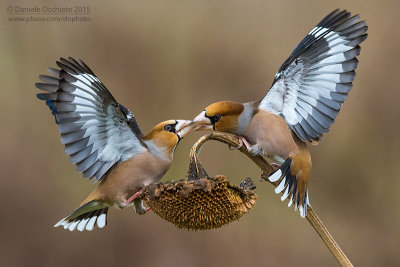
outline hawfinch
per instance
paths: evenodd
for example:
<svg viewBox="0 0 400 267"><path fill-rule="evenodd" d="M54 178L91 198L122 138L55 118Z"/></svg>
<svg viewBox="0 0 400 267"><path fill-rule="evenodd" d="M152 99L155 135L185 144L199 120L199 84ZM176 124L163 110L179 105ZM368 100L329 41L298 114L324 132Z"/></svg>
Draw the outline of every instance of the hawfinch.
<svg viewBox="0 0 400 267"><path fill-rule="evenodd" d="M143 214L147 211L138 196L144 186L159 181L169 168L173 159L173 154L180 140L190 131L191 127L184 127L191 121L179 120L170 120L162 122L155 126L147 135L143 135L133 114L126 108L117 102L104 85L83 61L77 61L72 58L65 59L61 58L57 63L59 69L49 68L48 70L54 76L40 75L39 79L45 83L37 83L36 87L47 92L36 95L40 99L46 101L54 116L61 136L61 141L65 146L65 151L70 157L70 162L76 164L78 172L83 172L83 176L94 182L101 181L98 186L80 205L75 211L57 223L55 227L61 226L72 231L76 228L80 231L93 229L96 223L99 228L106 226L106 216L109 207L125 208L132 200L137 214Z"/></svg>
<svg viewBox="0 0 400 267"><path fill-rule="evenodd" d="M309 202L307 186L310 177L311 165L311 157L306 143L317 144L324 133L328 132L345 100L351 88L358 62L357 57L360 53L360 48L359 44L367 38L367 27L365 21L359 21L359 15L351 16L351 12L336 10L327 16L309 32L279 69L269 91L261 101L242 103L224 101L211 104L192 121L192 126L196 125L196 130L206 129L235 134L253 155L263 154L275 162L276 171L270 175L269 180L278 183L276 194L283 192L282 201L289 197L289 208L294 202L295 210L299 209L302 217L306 216L307 206Z"/></svg>

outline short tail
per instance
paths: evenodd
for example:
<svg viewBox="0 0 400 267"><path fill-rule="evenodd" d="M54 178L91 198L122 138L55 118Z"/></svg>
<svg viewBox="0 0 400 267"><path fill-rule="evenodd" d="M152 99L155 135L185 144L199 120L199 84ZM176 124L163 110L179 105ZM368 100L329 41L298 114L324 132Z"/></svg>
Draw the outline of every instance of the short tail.
<svg viewBox="0 0 400 267"><path fill-rule="evenodd" d="M290 171L290 168L292 161L289 157L278 169L269 176L269 181L274 182L279 181L279 185L274 189L277 194L283 192L281 199L283 202L289 195L289 199L288 208L295 202L295 212L298 208L301 217L305 218L307 212L307 208L310 204L308 194L308 190L305 188L304 192L300 192L298 189L298 185L297 181L296 176L292 175ZM300 203L300 199L302 199L301 194L305 194L303 198L305 200Z"/></svg>
<svg viewBox="0 0 400 267"><path fill-rule="evenodd" d="M87 230L88 231L94 230L93 229L96 224L98 228L103 228L107 223L107 218L108 206L107 204L98 202L98 201L93 200L84 204L77 209L69 215L58 222L58 223L53 226L57 227L61 226L73 232L76 228L79 231Z"/></svg>

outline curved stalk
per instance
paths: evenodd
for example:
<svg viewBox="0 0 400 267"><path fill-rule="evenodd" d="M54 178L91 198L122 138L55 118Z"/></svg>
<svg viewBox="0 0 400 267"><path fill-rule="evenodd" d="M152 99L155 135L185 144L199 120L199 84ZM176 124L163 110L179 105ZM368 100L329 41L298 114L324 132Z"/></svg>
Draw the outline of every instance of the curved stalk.
<svg viewBox="0 0 400 267"><path fill-rule="evenodd" d="M333 255L342 266L353 266L349 259L347 257L314 211L311 206L308 206L307 211L306 219L311 225L321 238ZM210 140L215 140L226 144L231 147L238 147L239 141L235 138L226 134L218 133L213 132L203 136L194 144L191 150L190 155L190 159L191 163L196 163L193 165L197 168L196 172L203 176L207 176L206 172L199 163L198 156L200 149L204 143ZM278 182L273 183L268 180L268 176L273 172L273 169L269 163L261 156L253 156L248 152L246 148L242 146L242 147L237 149L246 155L261 169L263 173L262 178L266 181L272 184L276 187Z"/></svg>

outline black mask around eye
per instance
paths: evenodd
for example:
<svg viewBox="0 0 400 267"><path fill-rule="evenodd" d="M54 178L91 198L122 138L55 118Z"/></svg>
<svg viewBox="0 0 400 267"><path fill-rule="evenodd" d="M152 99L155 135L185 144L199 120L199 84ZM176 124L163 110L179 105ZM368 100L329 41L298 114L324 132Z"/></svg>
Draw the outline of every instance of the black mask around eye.
<svg viewBox="0 0 400 267"><path fill-rule="evenodd" d="M175 125L177 124L168 124L164 126L164 130L169 132L176 133Z"/></svg>
<svg viewBox="0 0 400 267"><path fill-rule="evenodd" d="M215 125L215 123L219 121L221 119L221 115L217 115L219 114L212 116L208 117L211 121L212 124Z"/></svg>

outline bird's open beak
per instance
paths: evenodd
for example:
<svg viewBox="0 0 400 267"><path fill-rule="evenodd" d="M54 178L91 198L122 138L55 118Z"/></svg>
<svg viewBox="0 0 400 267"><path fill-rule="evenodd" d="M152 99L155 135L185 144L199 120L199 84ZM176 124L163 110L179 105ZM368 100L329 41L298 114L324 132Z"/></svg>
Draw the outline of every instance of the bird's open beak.
<svg viewBox="0 0 400 267"><path fill-rule="evenodd" d="M194 128L191 124L191 121L187 120L177 120L177 123L175 127L177 135L180 137L178 138L182 138L194 130Z"/></svg>
<svg viewBox="0 0 400 267"><path fill-rule="evenodd" d="M213 126L210 119L206 117L206 111L204 111L202 112L192 120L190 125L194 128L195 131L204 130L213 130Z"/></svg>

